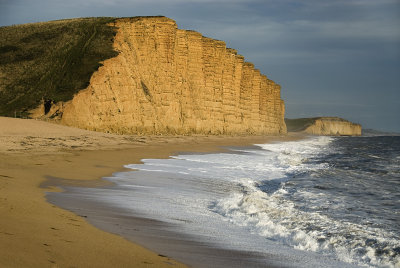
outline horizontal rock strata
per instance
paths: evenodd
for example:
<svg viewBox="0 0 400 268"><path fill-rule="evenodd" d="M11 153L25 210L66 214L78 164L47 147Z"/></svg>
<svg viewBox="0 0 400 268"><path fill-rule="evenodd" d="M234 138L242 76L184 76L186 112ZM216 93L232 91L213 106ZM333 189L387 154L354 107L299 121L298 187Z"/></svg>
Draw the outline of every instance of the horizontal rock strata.
<svg viewBox="0 0 400 268"><path fill-rule="evenodd" d="M227 48L224 42L205 37L196 32L178 29L175 21L164 17L119 18L114 22L117 32L113 47L119 52L118 56L104 61L103 66L93 74L89 86L75 95L71 101L55 105L56 109L46 116L53 116L57 113L63 124L91 130L118 133L159 134L273 134L287 133L284 121L284 104L280 97L280 86L262 74L233 49Z"/></svg>

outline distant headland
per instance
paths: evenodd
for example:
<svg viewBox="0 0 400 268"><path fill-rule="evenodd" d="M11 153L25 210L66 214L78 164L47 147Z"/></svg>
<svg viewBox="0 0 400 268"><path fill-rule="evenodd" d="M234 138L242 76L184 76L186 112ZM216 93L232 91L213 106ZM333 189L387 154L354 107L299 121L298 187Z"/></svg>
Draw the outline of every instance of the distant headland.
<svg viewBox="0 0 400 268"><path fill-rule="evenodd" d="M347 120L337 117L316 117L312 118L286 119L285 120L288 132L301 132L314 135L342 136L360 136L362 133L362 128L360 124L353 123Z"/></svg>

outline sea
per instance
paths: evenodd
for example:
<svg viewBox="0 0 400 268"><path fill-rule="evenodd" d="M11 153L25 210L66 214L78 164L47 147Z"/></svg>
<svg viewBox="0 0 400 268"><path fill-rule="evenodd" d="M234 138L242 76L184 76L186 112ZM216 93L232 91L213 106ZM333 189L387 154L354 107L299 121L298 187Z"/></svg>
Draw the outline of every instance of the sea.
<svg viewBox="0 0 400 268"><path fill-rule="evenodd" d="M61 196L70 200L81 200L73 206L62 204L75 212L83 213L81 204L87 202L97 202L107 209L123 211L124 218L129 214L164 223L161 228L166 228L177 236L187 237L200 243L215 248L254 254L257 258L256 267L400 267L400 136L371 135L358 137L341 137L311 136L300 140L259 144L249 147L232 147L220 153L191 153L179 154L166 159L143 159L141 164L125 165L130 171L117 173L105 179L114 182L112 186L90 188L68 187L64 193L49 193L54 203ZM195 267L211 267L210 263L192 262ZM171 257L182 258L172 252L167 252ZM128 225L122 235L127 236ZM110 222L117 225L115 217ZM169 246L164 241L164 248Z"/></svg>

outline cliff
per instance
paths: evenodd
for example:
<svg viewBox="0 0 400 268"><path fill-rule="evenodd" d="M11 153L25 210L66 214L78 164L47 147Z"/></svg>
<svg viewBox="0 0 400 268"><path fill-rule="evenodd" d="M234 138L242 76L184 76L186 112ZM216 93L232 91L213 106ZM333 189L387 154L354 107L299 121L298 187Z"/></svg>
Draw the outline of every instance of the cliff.
<svg viewBox="0 0 400 268"><path fill-rule="evenodd" d="M286 126L284 122L284 104L280 97L280 86L262 74L233 49L227 48L224 42L205 37L196 32L178 29L175 21L164 17L139 17L118 19L107 25L116 29L116 34L113 40L113 49L118 52L118 56L103 61L101 67L91 76L89 85L75 94L71 100L67 101L44 100L36 109L31 110L31 117L57 119L63 124L91 130L119 133L158 134L277 134L286 133Z"/></svg>
<svg viewBox="0 0 400 268"><path fill-rule="evenodd" d="M317 117L315 118L286 119L285 120L288 131L293 132L301 132L313 135L341 136L360 136L362 132L362 128L360 124L353 123L344 119L336 117Z"/></svg>

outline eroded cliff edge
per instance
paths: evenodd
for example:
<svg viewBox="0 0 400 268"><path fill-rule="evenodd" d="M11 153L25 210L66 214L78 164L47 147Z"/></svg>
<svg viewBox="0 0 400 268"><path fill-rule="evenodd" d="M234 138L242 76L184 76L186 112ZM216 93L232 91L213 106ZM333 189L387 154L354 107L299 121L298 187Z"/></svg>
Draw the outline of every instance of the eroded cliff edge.
<svg viewBox="0 0 400 268"><path fill-rule="evenodd" d="M119 52L118 56L104 61L102 66L92 76L88 87L74 95L73 99L67 102L52 103L51 107L42 105L33 111L33 116L59 119L62 124L92 130L117 133L162 134L277 134L287 133L284 119L284 103L280 96L280 86L262 74L233 49L227 48L224 42L205 37L196 32L178 29L174 20L163 17L118 18L111 24L118 29L113 44L115 50Z"/></svg>
<svg viewBox="0 0 400 268"><path fill-rule="evenodd" d="M285 119L287 126L288 131L293 132L302 132L308 134L315 135L338 136L360 136L362 133L362 126L359 124L353 123L349 121L342 118L336 117L316 117L314 118Z"/></svg>

